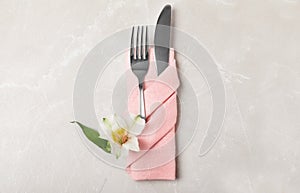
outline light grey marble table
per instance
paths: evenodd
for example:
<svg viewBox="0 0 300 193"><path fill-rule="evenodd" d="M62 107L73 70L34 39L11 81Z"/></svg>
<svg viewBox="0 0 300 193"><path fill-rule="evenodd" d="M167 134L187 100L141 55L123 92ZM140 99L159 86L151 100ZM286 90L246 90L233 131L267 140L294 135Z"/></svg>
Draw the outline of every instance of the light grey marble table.
<svg viewBox="0 0 300 193"><path fill-rule="evenodd" d="M114 1L94 0L88 1L78 0L74 1L66 0L42 1L35 0L21 1L1 0L0 5L0 191L4 193L16 192L116 192L145 192L243 193L284 193L298 193L300 189L300 123L299 119L300 111L300 0L243 0L206 0L202 1L194 0L186 1L182 0L164 1L128 0ZM174 7L174 26L188 32L205 46L219 66L226 88L226 116L220 137L211 151L203 156L199 156L199 143L195 140L178 158L178 179L174 181L135 182L122 170L108 166L89 152L79 137L74 125L69 123L73 118L72 93L77 72L82 62L91 49L99 42L115 32L136 24L154 24L161 9L168 2ZM203 110L201 116L205 120L210 119L206 113L210 108L207 102L210 97L207 87L197 93L203 99L200 105ZM189 70L183 66L184 60L179 57L178 64L184 70ZM197 134L202 140L205 132L200 130ZM205 126L207 121L199 124Z"/></svg>

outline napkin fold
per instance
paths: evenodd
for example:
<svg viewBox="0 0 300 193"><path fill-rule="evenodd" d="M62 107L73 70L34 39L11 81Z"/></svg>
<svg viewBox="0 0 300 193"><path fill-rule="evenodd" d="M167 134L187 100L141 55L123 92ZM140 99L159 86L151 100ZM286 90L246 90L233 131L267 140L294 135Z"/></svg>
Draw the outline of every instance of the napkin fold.
<svg viewBox="0 0 300 193"><path fill-rule="evenodd" d="M176 66L176 62L174 58L174 50L170 48L169 62L170 60L169 66L157 77L156 66L154 58L154 50L152 47L149 51L149 69L145 78L144 87L145 107L147 119L146 125L142 133L138 137L141 152L136 152L130 151L127 160L127 173L135 180L174 180L176 177L176 163L175 159L176 155L175 126L177 118L177 106L176 91L179 86L179 81ZM128 105L128 112L135 114L139 114L139 95L138 88L136 87L129 92Z"/></svg>

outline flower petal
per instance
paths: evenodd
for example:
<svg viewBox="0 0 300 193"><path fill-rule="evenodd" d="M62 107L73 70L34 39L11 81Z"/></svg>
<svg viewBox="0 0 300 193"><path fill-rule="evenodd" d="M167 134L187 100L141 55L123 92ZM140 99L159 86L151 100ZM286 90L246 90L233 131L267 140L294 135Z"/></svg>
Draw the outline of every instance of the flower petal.
<svg viewBox="0 0 300 193"><path fill-rule="evenodd" d="M122 148L121 146L115 143L114 142L111 148L111 153L115 155L117 159L121 156Z"/></svg>
<svg viewBox="0 0 300 193"><path fill-rule="evenodd" d="M102 122L107 128L111 129L112 125L112 123L109 119L104 117L103 119L102 117Z"/></svg>
<svg viewBox="0 0 300 193"><path fill-rule="evenodd" d="M111 130L114 132L115 131L121 128L119 126L116 122L113 122Z"/></svg>
<svg viewBox="0 0 300 193"><path fill-rule="evenodd" d="M143 118L142 119L140 115L134 116L135 115L131 115L132 121L132 123L129 129L130 133L135 134L133 135L137 135L141 134L141 133L145 127L145 120Z"/></svg>
<svg viewBox="0 0 300 193"><path fill-rule="evenodd" d="M128 141L122 145L123 147L129 150L136 151L136 152L140 151L139 144L137 137L136 137L132 135L130 135Z"/></svg>
<svg viewBox="0 0 300 193"><path fill-rule="evenodd" d="M109 130L114 131L118 129L119 129L119 127L115 120L113 115L112 115L108 118L103 118L101 124L100 122L101 126L106 126L106 128L111 129Z"/></svg>
<svg viewBox="0 0 300 193"><path fill-rule="evenodd" d="M119 127L120 128L126 129L127 131L128 127L126 123L125 120L124 120L119 116L116 114L114 114L114 121Z"/></svg>
<svg viewBox="0 0 300 193"><path fill-rule="evenodd" d="M109 139L109 141L112 141L112 137L111 139L112 133L112 124L108 118L103 118L101 122L100 120L100 125L105 134Z"/></svg>

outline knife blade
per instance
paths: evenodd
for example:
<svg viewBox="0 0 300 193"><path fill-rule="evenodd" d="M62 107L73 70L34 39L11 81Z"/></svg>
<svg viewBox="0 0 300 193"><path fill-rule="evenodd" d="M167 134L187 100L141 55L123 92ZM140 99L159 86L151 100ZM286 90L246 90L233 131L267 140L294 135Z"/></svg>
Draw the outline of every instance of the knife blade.
<svg viewBox="0 0 300 193"><path fill-rule="evenodd" d="M169 56L170 38L170 34L171 14L171 7L170 5L166 5L161 12L159 17L157 23L155 30L154 43L155 54L157 69L157 74L159 75L168 67L169 61Z"/></svg>

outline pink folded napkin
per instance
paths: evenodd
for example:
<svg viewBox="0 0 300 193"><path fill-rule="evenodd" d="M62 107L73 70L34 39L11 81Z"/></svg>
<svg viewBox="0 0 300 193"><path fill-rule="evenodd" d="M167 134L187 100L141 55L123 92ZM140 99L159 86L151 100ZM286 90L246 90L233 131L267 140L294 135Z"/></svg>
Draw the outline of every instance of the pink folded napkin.
<svg viewBox="0 0 300 193"><path fill-rule="evenodd" d="M177 106L176 91L179 86L179 81L176 68L176 62L174 58L174 50L170 50L169 66L157 77L156 66L154 59L154 51L152 47L149 52L149 70L145 79L144 90L146 115L147 117L147 122L143 132L138 137L141 152L129 152L127 163L127 173L135 180L174 180L176 177L175 147L176 149L175 138L175 126L177 118ZM138 87L131 89L128 101L128 109L130 113L139 114L139 96Z"/></svg>

